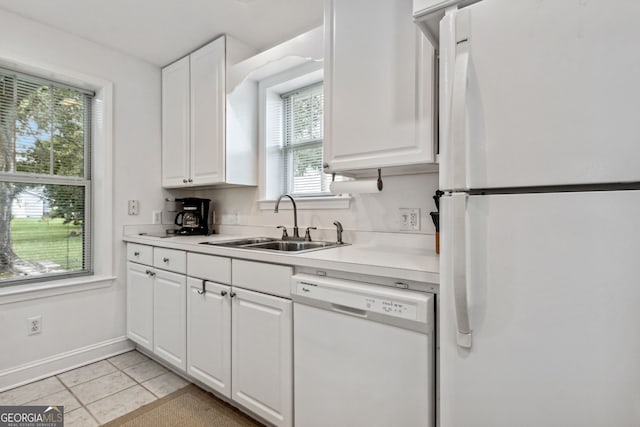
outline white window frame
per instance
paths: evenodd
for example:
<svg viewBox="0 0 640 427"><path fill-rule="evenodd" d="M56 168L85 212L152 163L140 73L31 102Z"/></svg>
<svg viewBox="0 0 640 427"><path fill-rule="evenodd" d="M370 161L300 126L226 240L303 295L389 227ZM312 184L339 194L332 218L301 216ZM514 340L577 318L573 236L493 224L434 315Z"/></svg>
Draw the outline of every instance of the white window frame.
<svg viewBox="0 0 640 427"><path fill-rule="evenodd" d="M268 156L269 150L280 146L281 141L274 138L282 138L282 125L270 119L270 115L278 113L282 108L282 94L323 81L323 62L311 62L277 74L259 82L259 196L258 205L261 210L270 210L274 209L277 197L283 192L281 170L274 162L275 156ZM297 209L344 209L349 208L351 197L347 195L327 195L329 196L296 197ZM290 208L290 204L286 204L281 207L285 209ZM279 130L276 126L280 126Z"/></svg>
<svg viewBox="0 0 640 427"><path fill-rule="evenodd" d="M92 181L91 185L92 199L91 214L93 246L92 250L93 264L93 274L57 280L48 280L41 282L29 282L0 288L0 305L110 286L115 282L113 259L113 216L112 212L113 198L113 82L73 71L18 58L0 57L0 66L21 72L96 92L93 99L91 128L92 136Z"/></svg>

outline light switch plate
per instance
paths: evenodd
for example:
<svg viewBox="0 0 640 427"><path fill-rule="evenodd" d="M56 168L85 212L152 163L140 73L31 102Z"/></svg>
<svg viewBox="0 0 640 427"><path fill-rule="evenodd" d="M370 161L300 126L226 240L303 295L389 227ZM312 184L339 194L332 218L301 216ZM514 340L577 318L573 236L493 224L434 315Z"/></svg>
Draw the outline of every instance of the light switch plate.
<svg viewBox="0 0 640 427"><path fill-rule="evenodd" d="M420 208L399 208L398 211L400 226L400 230L411 231L416 231L420 230Z"/></svg>

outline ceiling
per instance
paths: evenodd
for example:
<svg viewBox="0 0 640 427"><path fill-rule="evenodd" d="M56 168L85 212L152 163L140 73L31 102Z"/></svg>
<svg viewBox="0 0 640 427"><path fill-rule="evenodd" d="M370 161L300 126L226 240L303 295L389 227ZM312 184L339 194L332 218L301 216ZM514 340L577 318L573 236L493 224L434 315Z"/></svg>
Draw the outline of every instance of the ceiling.
<svg viewBox="0 0 640 427"><path fill-rule="evenodd" d="M9 11L140 58L158 66L164 66L185 55L223 33L227 33L259 50L268 48L321 24L323 15L323 0L54 0L0 0L0 8Z"/></svg>

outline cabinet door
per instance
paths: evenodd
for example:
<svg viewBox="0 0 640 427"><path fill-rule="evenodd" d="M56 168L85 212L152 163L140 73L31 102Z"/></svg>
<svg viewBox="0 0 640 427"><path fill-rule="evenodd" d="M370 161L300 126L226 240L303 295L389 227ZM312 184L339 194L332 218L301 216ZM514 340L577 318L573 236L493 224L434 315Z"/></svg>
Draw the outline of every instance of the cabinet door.
<svg viewBox="0 0 640 427"><path fill-rule="evenodd" d="M169 363L183 370L186 370L186 276L160 270L156 270L153 295L154 307L154 353Z"/></svg>
<svg viewBox="0 0 640 427"><path fill-rule="evenodd" d="M189 58L186 57L162 69L162 185L166 187L187 186L190 177L189 164L189 91L190 84L189 73Z"/></svg>
<svg viewBox="0 0 640 427"><path fill-rule="evenodd" d="M188 278L187 321L187 373L226 397L231 397L231 308L230 287L193 278ZM204 281L206 293L201 294Z"/></svg>
<svg viewBox="0 0 640 427"><path fill-rule="evenodd" d="M127 295L126 310L127 316L126 321L127 333L127 337L146 349L153 351L153 334L154 330L153 325L153 278L150 267L140 264L129 262L127 264Z"/></svg>
<svg viewBox="0 0 640 427"><path fill-rule="evenodd" d="M273 424L279 426L292 426L292 302L288 300L233 287L234 297L232 301L232 399L236 401Z"/></svg>
<svg viewBox="0 0 640 427"><path fill-rule="evenodd" d="M191 120L190 124L191 134L191 176L194 185L198 185L220 183L225 181L225 98L226 94L225 85L225 38L221 37L190 55L191 73Z"/></svg>
<svg viewBox="0 0 640 427"><path fill-rule="evenodd" d="M412 0L370 0L348 1L326 0L325 31L327 35L325 61L325 127L324 158L329 165L329 171L338 171L421 164L434 162L434 73L435 65L433 48L412 21Z"/></svg>

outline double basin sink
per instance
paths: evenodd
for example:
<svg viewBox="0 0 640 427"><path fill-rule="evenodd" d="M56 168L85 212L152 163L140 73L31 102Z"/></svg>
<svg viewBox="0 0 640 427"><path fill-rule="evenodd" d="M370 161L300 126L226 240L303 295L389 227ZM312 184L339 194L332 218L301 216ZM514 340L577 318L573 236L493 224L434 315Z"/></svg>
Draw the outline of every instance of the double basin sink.
<svg viewBox="0 0 640 427"><path fill-rule="evenodd" d="M202 242L201 244L234 248L271 251L280 252L293 252L297 253L330 248L345 245L335 242L311 241L303 241L283 240L265 237L257 237L253 238L244 238L226 241L212 241Z"/></svg>

